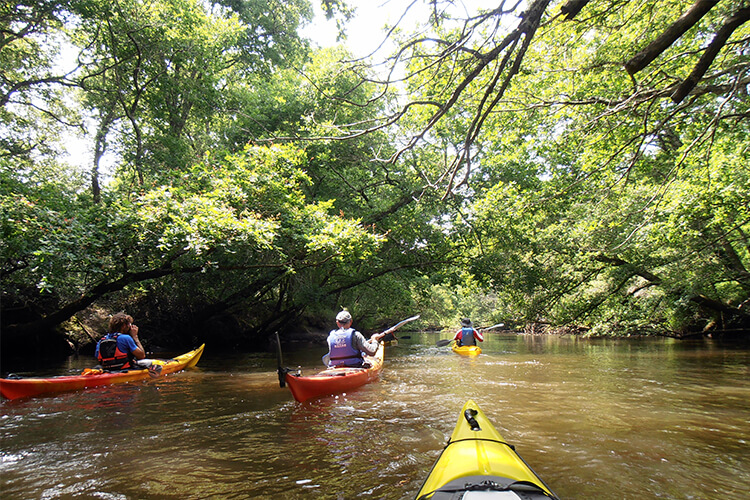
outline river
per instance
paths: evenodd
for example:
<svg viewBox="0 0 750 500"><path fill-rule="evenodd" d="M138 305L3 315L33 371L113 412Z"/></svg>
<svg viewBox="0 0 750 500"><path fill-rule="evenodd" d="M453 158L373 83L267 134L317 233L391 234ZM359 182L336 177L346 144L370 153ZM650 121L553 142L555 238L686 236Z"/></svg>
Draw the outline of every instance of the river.
<svg viewBox="0 0 750 500"><path fill-rule="evenodd" d="M386 349L385 367L380 380L344 395L299 404L277 383L275 354L214 354L209 343L197 368L149 381L0 403L0 495L5 500L90 498L119 499L287 498L298 499L413 498L452 430L464 401L474 399L504 436L561 499L691 499L748 498L750 488L750 349L705 340L688 342L668 339L587 340L570 337L488 335L478 358L461 357L435 345L436 334L398 332L412 337ZM317 346L294 350L285 345L285 364L311 373L319 369L324 348ZM48 371L69 375L91 365L90 359L72 358Z"/></svg>

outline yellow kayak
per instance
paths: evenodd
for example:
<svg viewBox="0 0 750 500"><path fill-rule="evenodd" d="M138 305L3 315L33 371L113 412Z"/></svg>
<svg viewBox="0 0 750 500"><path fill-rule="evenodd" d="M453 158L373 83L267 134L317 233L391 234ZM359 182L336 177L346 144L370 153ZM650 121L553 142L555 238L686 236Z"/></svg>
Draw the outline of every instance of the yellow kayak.
<svg viewBox="0 0 750 500"><path fill-rule="evenodd" d="M445 448L433 466L427 478L416 496L417 500L480 499L484 500L497 499L554 499L558 498L502 437L475 403L470 400L464 405L455 428Z"/></svg>
<svg viewBox="0 0 750 500"><path fill-rule="evenodd" d="M472 356L480 355L482 351L480 347L475 345L471 346L458 346L458 344L454 342L452 348L453 352L461 355Z"/></svg>

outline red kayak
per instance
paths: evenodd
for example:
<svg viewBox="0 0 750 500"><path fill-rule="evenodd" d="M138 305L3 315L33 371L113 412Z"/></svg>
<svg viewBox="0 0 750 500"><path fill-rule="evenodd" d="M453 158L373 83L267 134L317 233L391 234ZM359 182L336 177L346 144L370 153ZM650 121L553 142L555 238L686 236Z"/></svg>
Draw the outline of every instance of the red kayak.
<svg viewBox="0 0 750 500"><path fill-rule="evenodd" d="M120 372L106 372L96 369L87 369L80 375L39 378L0 379L0 392L6 399L14 399L35 396L42 394L71 391L94 387L128 382L147 379L155 376L146 369L129 370ZM154 360L154 364L161 365L159 376L177 372L196 365L204 350L205 344L194 350L169 360Z"/></svg>
<svg viewBox="0 0 750 500"><path fill-rule="evenodd" d="M377 379L383 367L384 357L384 347L381 342L375 356L364 356L365 361L370 367L359 368L343 367L329 368L313 375L303 376L297 372L285 372L285 382L289 387L296 401L303 402L318 397L329 395L339 394L361 386Z"/></svg>

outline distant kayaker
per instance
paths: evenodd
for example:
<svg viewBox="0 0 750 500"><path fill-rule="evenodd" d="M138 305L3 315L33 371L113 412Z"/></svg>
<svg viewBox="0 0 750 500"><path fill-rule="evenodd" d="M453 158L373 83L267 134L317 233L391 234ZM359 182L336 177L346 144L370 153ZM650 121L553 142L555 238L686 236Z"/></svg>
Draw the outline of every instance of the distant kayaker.
<svg viewBox="0 0 750 500"><path fill-rule="evenodd" d="M153 364L153 360L145 359L145 353L138 336L138 326L134 325L132 316L122 312L112 315L109 324L109 333L100 339L96 346L95 357L103 369L109 371L114 371L128 369L148 369L156 374L162 369L161 365Z"/></svg>
<svg viewBox="0 0 750 500"><path fill-rule="evenodd" d="M468 318L461 319L462 328L458 330L454 338L458 346L475 346L478 339L482 343L484 339L480 332L473 328L472 321Z"/></svg>
<svg viewBox="0 0 750 500"><path fill-rule="evenodd" d="M329 351L328 366L331 367L343 366L352 367L362 367L365 363L363 357L364 353L370 356L376 355L379 345L379 341L386 334L382 333L373 334L368 341L361 333L351 328L352 320L351 314L348 311L344 310L337 314L336 321L338 329L330 331L328 338Z"/></svg>

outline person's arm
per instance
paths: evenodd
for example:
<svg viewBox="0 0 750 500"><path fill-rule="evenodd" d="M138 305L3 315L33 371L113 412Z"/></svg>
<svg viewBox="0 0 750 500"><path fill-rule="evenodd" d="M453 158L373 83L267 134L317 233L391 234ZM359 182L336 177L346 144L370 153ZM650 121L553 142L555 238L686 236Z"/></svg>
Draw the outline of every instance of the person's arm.
<svg viewBox="0 0 750 500"><path fill-rule="evenodd" d="M376 354L378 350L379 346L379 341L384 335L383 333L373 334L369 340L365 340L364 335L357 331L353 337L353 347L363 352L368 355L372 356Z"/></svg>
<svg viewBox="0 0 750 500"><path fill-rule="evenodd" d="M459 329L454 336L453 340L460 340L462 331L462 329Z"/></svg>
<svg viewBox="0 0 750 500"><path fill-rule="evenodd" d="M129 335L132 339L135 345L135 349L130 349L135 358L139 360L145 358L145 351L143 348L138 336L138 327L135 325L131 325L131 328L129 332Z"/></svg>
<svg viewBox="0 0 750 500"><path fill-rule="evenodd" d="M478 330L474 329L474 334L475 338L481 342L485 341L484 340L483 336Z"/></svg>

